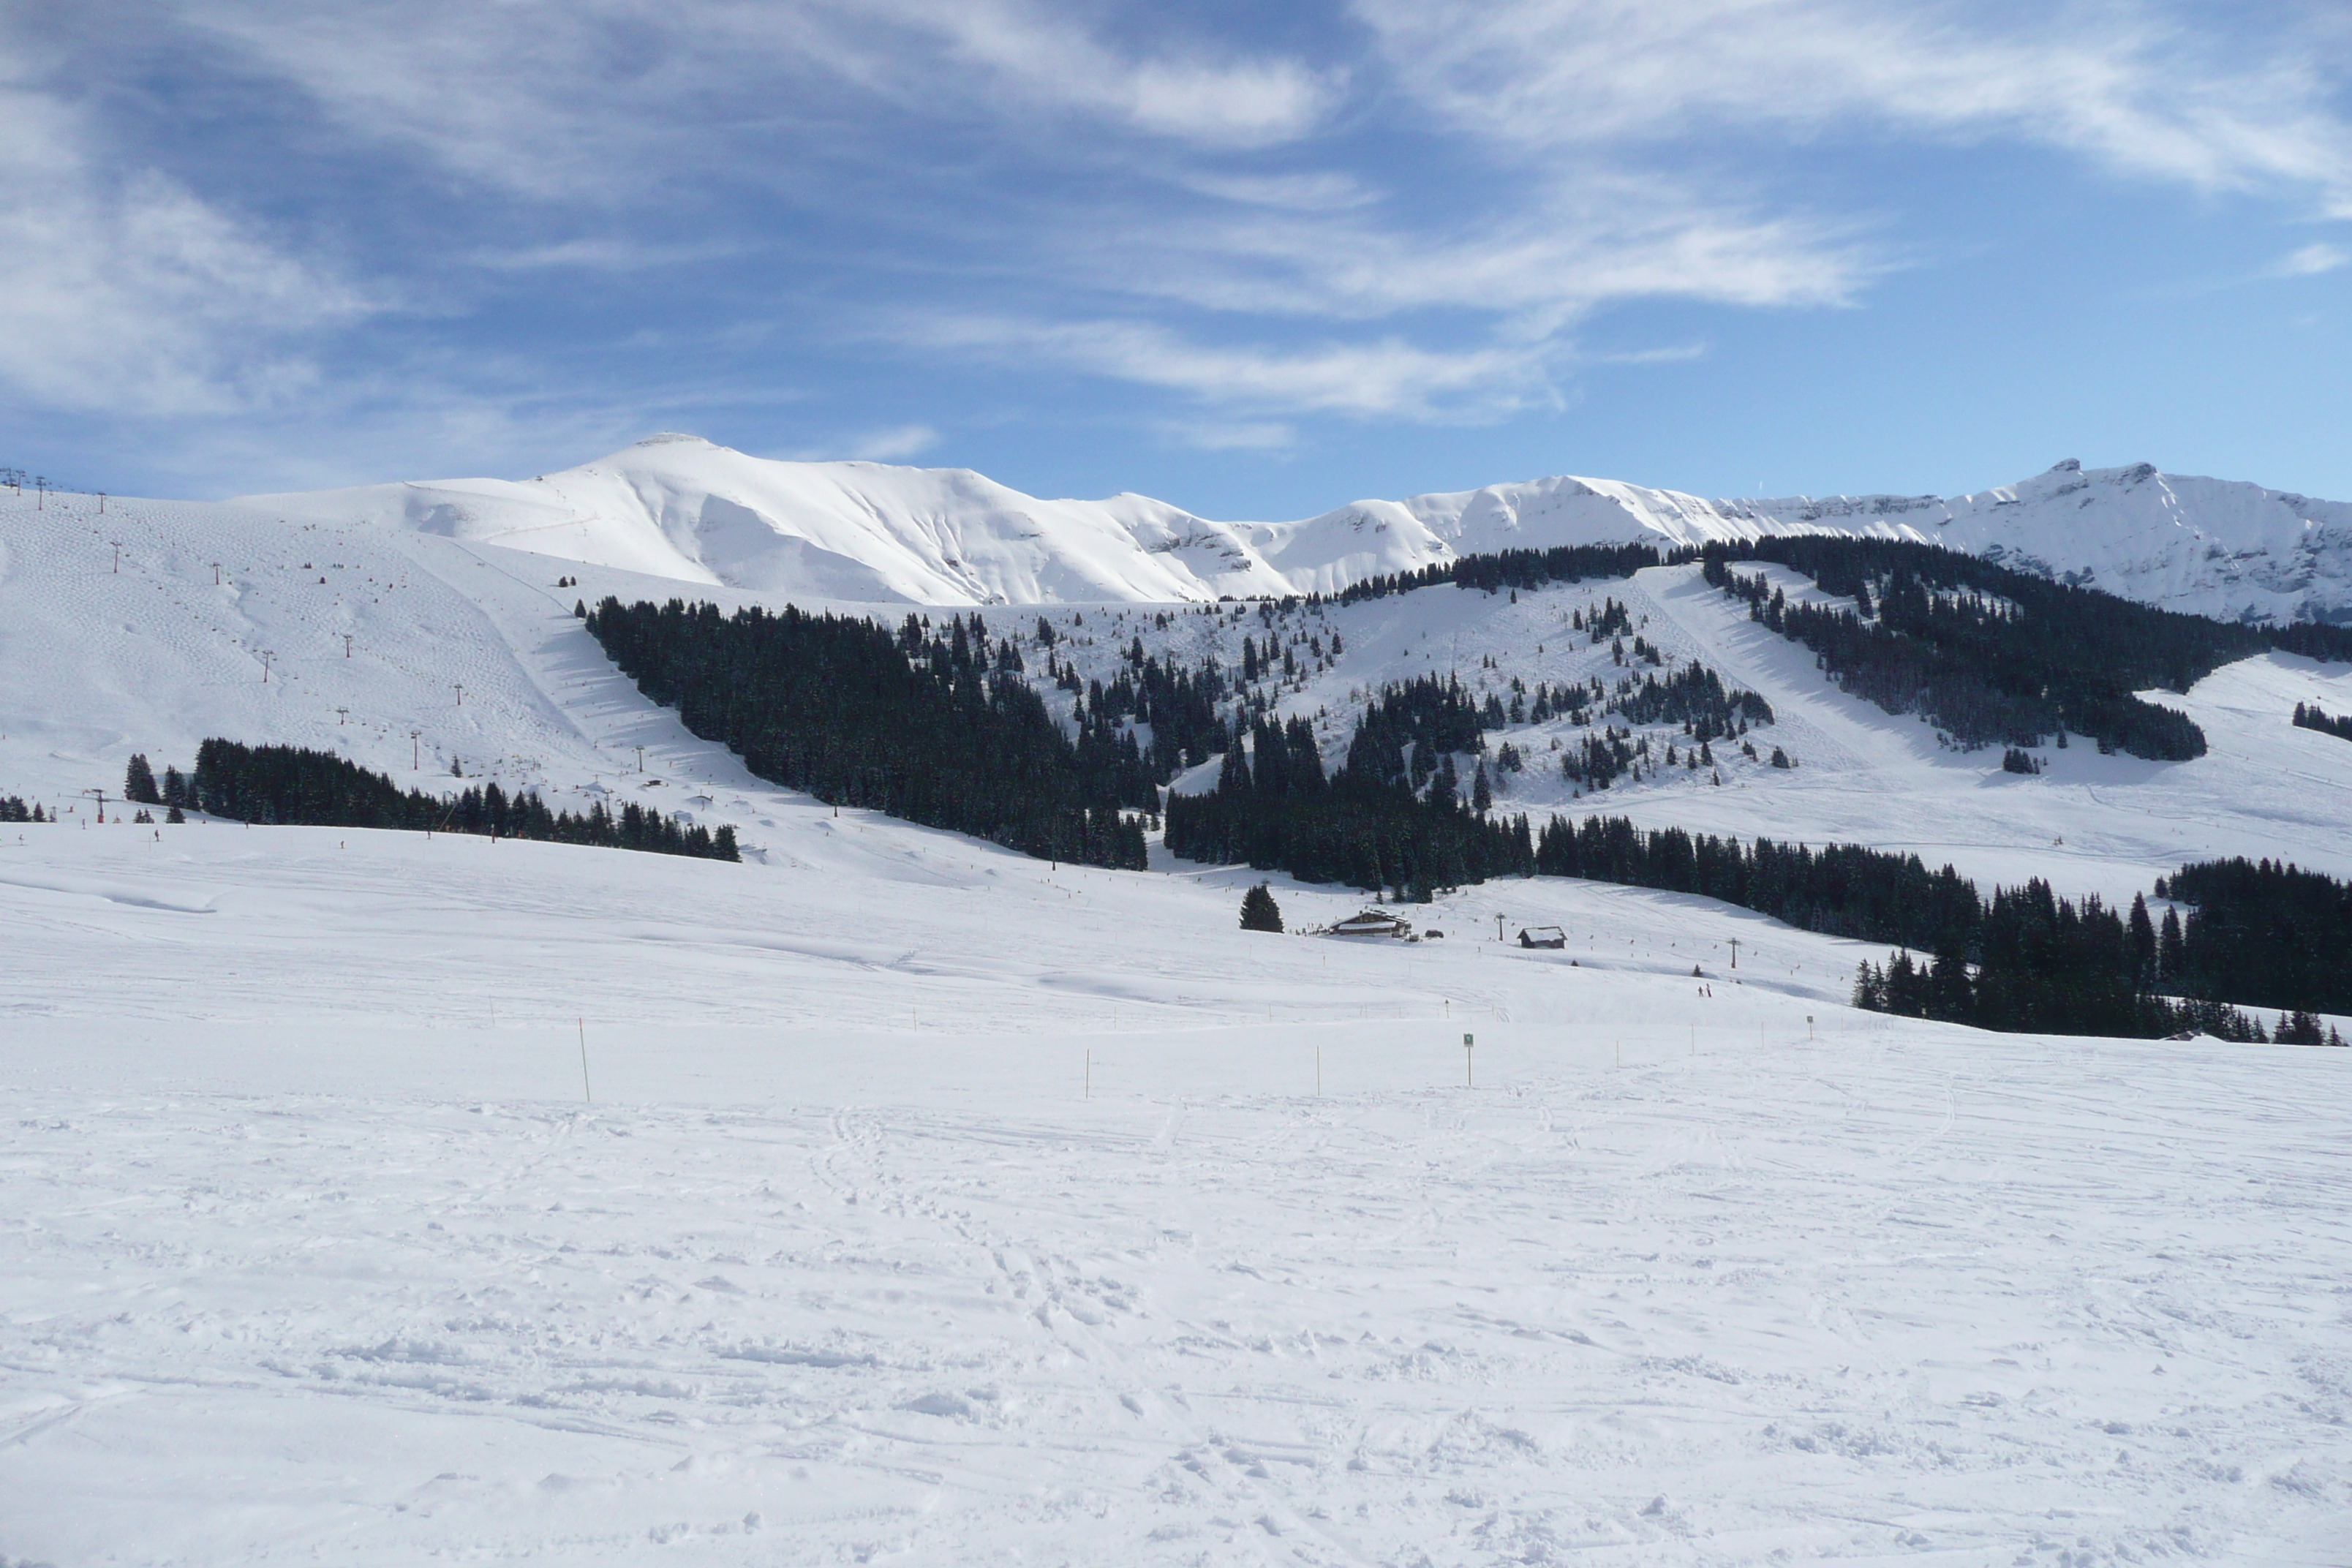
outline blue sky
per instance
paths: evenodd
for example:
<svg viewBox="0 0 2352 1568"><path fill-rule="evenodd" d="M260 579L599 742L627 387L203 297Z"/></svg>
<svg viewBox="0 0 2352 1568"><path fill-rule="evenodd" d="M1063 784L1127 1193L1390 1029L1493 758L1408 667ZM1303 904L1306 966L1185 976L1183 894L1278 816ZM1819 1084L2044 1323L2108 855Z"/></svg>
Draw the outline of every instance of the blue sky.
<svg viewBox="0 0 2352 1568"><path fill-rule="evenodd" d="M1139 489L1227 519L1305 515L1347 500L1574 471L1719 495L1977 489L2079 457L2352 496L2352 7L2330 3L1880 4L1846 0L1358 0L1354 4L1130 5L1025 0L93 0L0 11L0 458L88 489L189 495L566 468L659 429L688 429L753 453L965 465L1047 496Z"/></svg>

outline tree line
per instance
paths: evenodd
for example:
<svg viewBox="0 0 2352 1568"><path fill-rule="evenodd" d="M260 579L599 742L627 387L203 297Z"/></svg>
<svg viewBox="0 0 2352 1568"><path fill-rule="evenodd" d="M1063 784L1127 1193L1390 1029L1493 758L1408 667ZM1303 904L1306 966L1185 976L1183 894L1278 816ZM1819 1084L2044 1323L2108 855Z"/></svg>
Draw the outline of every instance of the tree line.
<svg viewBox="0 0 2352 1568"><path fill-rule="evenodd" d="M2317 706L2298 702L2294 711L2293 725L2324 732L2343 740L2352 741L2352 716L2332 716Z"/></svg>
<svg viewBox="0 0 2352 1568"><path fill-rule="evenodd" d="M1664 553L1645 543L1568 545L1541 550L1523 549L1467 555L1414 571L1370 577L1332 594L1307 595L1307 602L1347 605L1450 583L1459 587L1487 592L1538 588L1554 583L1630 577L1642 569L1689 557L1685 552Z"/></svg>
<svg viewBox="0 0 2352 1568"><path fill-rule="evenodd" d="M127 799L259 825L302 825L456 833L585 845L734 861L740 858L733 829L682 825L659 812L629 801L616 814L598 801L584 813L553 812L532 792L508 794L495 781L443 797L401 787L393 780L331 752L279 745L251 746L220 738L201 742L194 767L187 773L169 766L158 784L144 755L134 756L126 779Z"/></svg>
<svg viewBox="0 0 2352 1568"><path fill-rule="evenodd" d="M982 616L956 616L939 629L911 613L896 634L868 619L749 607L726 616L712 604L624 604L611 596L584 616L589 631L619 668L654 702L676 709L689 732L728 745L753 773L835 805L869 808L921 825L970 834L1033 856L1137 869L1147 863L1140 818L1129 812L1155 808L1157 791L1132 734L1100 714L1072 742L1021 674L1002 667Z"/></svg>
<svg viewBox="0 0 2352 1568"><path fill-rule="evenodd" d="M1537 872L1714 897L1811 931L1896 946L1885 963L1860 965L1853 999L1862 1008L2005 1031L2155 1038L2195 1030L2228 1039L2323 1043L2314 1010L2346 1005L2344 994L2281 984L2261 962L2246 963L2246 926L2273 921L2254 941L2276 940L2275 922L2300 922L2311 933L2320 907L2352 923L2351 889L2299 873L2294 905L2277 895L2284 872L2191 868L2158 887L2158 897L2230 899L2240 928L2230 944L2210 936L2194 958L2176 912L2168 909L2160 932L2138 896L2124 915L2094 896L2078 902L2060 898L2040 879L1986 896L1948 865L1932 873L1918 857L1844 845L1822 847L1691 834L1677 828L1641 830L1625 818L1591 817L1576 826L1554 816L1536 840ZM2284 1008L2274 1037L2229 1002ZM2312 935L2303 950L2315 957L2331 937L2342 945L2346 925ZM2313 969L2287 963L2283 970L2305 978Z"/></svg>
<svg viewBox="0 0 2352 1568"><path fill-rule="evenodd" d="M2169 910L2158 939L2159 971L2167 984L2193 996L2221 997L2273 1007L2352 1014L2352 884L2284 863L2237 858L2189 865L2156 884L2156 894L2192 909L2186 922L2177 922Z"/></svg>
<svg viewBox="0 0 2352 1568"><path fill-rule="evenodd" d="M2179 692L2223 664L2273 647L2324 658L2352 658L2352 631L2308 622L2284 626L2238 625L2165 610L2009 569L1982 558L1924 544L1872 540L1790 537L1706 546L1701 554L1706 581L1748 603L1752 618L1812 649L1833 681L1890 712L1923 714L1963 746L2065 744L2068 731L2093 738L2101 748L2156 760L2189 760L2205 753L2205 736L2186 715L2135 695L2150 687ZM1800 571L1827 593L1853 599L1853 609L1792 604L1760 574L1741 577L1731 565L1742 560L1769 561Z"/></svg>

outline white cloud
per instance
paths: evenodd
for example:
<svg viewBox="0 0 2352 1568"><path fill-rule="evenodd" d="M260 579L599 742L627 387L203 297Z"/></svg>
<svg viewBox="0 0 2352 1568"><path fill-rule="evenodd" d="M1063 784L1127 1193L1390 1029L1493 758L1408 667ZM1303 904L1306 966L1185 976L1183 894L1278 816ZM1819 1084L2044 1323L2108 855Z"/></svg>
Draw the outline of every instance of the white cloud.
<svg viewBox="0 0 2352 1568"><path fill-rule="evenodd" d="M935 428L926 424L909 424L849 436L830 443L802 447L782 455L790 460L810 462L835 461L845 458L880 462L897 462L914 458L936 446L941 437Z"/></svg>
<svg viewBox="0 0 2352 1568"><path fill-rule="evenodd" d="M306 338L368 313L372 304L352 287L277 247L266 237L153 170L105 167L90 151L96 139L79 113L22 79L0 82L0 377L31 405L56 410L132 412L159 416L215 415L278 403L312 384L317 373L301 348Z"/></svg>
<svg viewBox="0 0 2352 1568"><path fill-rule="evenodd" d="M2130 1L2033 9L1939 1L1894 5L1882 0L1354 0L1399 79L1416 99L1473 132L1528 150L1685 144L1712 132L1798 140L1884 133L1955 140L2009 138L2089 155L2127 171L2209 189L2302 188L2338 210L2352 201L2352 137L2305 38L2203 25L2179 7Z"/></svg>
<svg viewBox="0 0 2352 1568"><path fill-rule="evenodd" d="M2352 264L2352 253L2332 244L2315 243L2299 248L2283 258L2273 269L2273 275L2283 277L2307 277L2324 274Z"/></svg>
<svg viewBox="0 0 2352 1568"><path fill-rule="evenodd" d="M656 244L627 237L589 237L542 245L509 249L487 249L475 252L471 258L478 266L498 271L570 270L615 272L638 271L742 255L747 247L731 243Z"/></svg>
<svg viewBox="0 0 2352 1568"><path fill-rule="evenodd" d="M398 7L340 0L166 0L191 33L226 45L306 93L322 115L364 140L412 146L457 175L532 196L600 205L629 199L676 177L795 180L861 138L877 104L932 123L960 120L1000 130L1018 121L1076 119L1144 138L1213 149L1261 147L1303 135L1328 111L1343 83L1288 58L1172 48L1152 54L1113 47L1066 10L1019 0L518 0L488 7L465 0L414 0ZM761 146L767 158L713 157Z"/></svg>
<svg viewBox="0 0 2352 1568"><path fill-rule="evenodd" d="M940 438L938 431L926 424L908 424L855 437L848 445L849 455L857 458L877 461L897 461L914 457L936 446Z"/></svg>
<svg viewBox="0 0 2352 1568"><path fill-rule="evenodd" d="M305 148L392 184L432 187L464 219L497 213L446 258L478 269L457 283L405 256L379 265L445 300L541 283L528 274L598 271L614 298L639 275L761 256L722 279L743 336L775 343L882 312L908 348L1078 371L1164 391L1202 412L1157 427L1193 445L1286 444L1301 416L1425 420L1491 418L1559 401L1555 382L1581 364L1649 362L1692 351L1585 356L1574 337L1594 311L1631 300L1697 300L1741 310L1847 307L1900 258L1874 193L1783 178L1818 148L2010 141L2201 191L2257 191L2352 215L2352 138L2336 92L2352 33L2292 35L2143 0L1350 0L1355 26L1279 48L1186 33L1187 14L1066 0L133 0L147 49L201 56L239 91L310 105ZM108 152L58 95L16 88L0 109L0 374L47 405L223 411L265 404L315 374L306 352L379 302L129 150ZM674 369L728 337L728 323L692 334L656 309L639 327ZM937 433L910 425L835 448L894 459L928 450ZM2337 246L2310 245L2280 265L2303 277L2345 264ZM480 366L446 374L456 400L488 395ZM79 70L104 74L116 51L92 30ZM577 403L626 405L618 384L575 389ZM545 367L499 365L499 384L530 388Z"/></svg>
<svg viewBox="0 0 2352 1568"><path fill-rule="evenodd" d="M1295 427L1286 422L1264 420L1161 420L1154 425L1161 436L1175 444L1207 451L1279 451L1294 447L1298 437Z"/></svg>
<svg viewBox="0 0 2352 1568"><path fill-rule="evenodd" d="M1367 342L1332 342L1295 348L1203 343L1153 322L1115 320L1058 322L953 316L909 322L902 340L931 347L1016 359L1040 356L1085 372L1175 391L1213 405L1371 416L1486 417L1550 398L1543 374L1555 352L1548 343L1430 351L1394 336Z"/></svg>

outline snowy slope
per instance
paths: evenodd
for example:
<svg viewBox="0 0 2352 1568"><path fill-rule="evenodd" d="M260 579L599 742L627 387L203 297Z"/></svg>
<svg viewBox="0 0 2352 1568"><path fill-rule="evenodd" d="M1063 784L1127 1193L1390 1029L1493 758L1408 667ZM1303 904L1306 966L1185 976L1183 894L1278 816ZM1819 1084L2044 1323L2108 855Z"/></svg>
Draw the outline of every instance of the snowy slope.
<svg viewBox="0 0 2352 1568"><path fill-rule="evenodd" d="M689 436L661 436L582 468L518 482L478 479L248 499L245 506L306 521L367 522L708 585L722 584L755 592L861 601L953 605L1126 599L1157 601L1286 590L1226 529L1146 498L1128 495L1099 502L1037 500L966 469L923 469L865 462L797 463L755 458Z"/></svg>
<svg viewBox="0 0 2352 1568"><path fill-rule="evenodd" d="M185 764L206 734L334 749L412 787L453 787L452 771L541 792L558 807L630 797L767 842L773 792L650 706L612 668L570 612L577 600L677 594L679 583L368 522L302 523L236 505L95 501L0 502L0 789L70 809L84 791L118 792L129 754ZM1660 825L1913 848L1987 881L2048 874L2064 889L2125 899L2186 860L2219 854L2270 856L2352 876L2352 746L2285 723L2297 701L2352 712L2352 669L2280 655L2225 668L2173 702L2207 730L2210 755L2175 765L2048 748L2040 777L2001 773L1997 752L1952 752L1918 719L1892 717L1825 684L1802 649L1757 626L1686 568L1659 568L1634 578L1506 596L1442 589L1275 615L1281 640L1339 632L1348 653L1268 696L1284 711L1317 717L1328 759L1342 754L1364 693L1410 675L1454 671L1479 695L1625 674L1567 620L1609 597L1622 601L1672 667L1695 659L1772 702L1780 722L1756 739L1787 748L1800 766L1785 773L1718 749L1722 788L1684 770L1579 799L1551 749L1578 738L1563 721L1493 731L1533 760L1502 784L1507 810L1625 813ZM1270 636L1256 605L1167 613L1115 604L1045 608L1061 632L1055 654L1090 679L1110 679L1133 639L1189 667L1205 657L1237 672L1243 637ZM1034 671L1036 608L993 614L992 630L1021 636ZM708 586L691 591L728 605L782 597ZM1657 750L1683 739L1667 726L1650 735Z"/></svg>
<svg viewBox="0 0 2352 1568"><path fill-rule="evenodd" d="M1246 868L1064 869L775 790L645 702L569 616L574 598L678 593L679 579L293 508L0 499L0 789L66 807L63 825L0 829L0 1561L68 1563L531 1557L549 1562L1744 1563L1783 1561L2341 1563L2352 1485L2343 1052L1985 1037L1844 1007L1861 947L1703 900L1549 879L1471 888L1417 912L1444 941L1360 944L1234 930ZM2352 710L2352 670L2271 658L2229 667L2187 696L2212 754L2167 766L2070 750L2029 780L1849 700L1682 568L1509 597L1438 589L1283 619L1343 634L1347 652L1279 697L1340 742L1355 695L1403 674L1454 668L1475 686L1616 670L1565 618L1606 594L1674 660L1696 658L1770 698L1796 771L1726 759L1722 787L1678 773L1578 801L1545 763L1551 729L1503 731L1536 759L1505 807L1625 810L1644 821L1919 847L1977 876L2126 896L2193 852L2273 853L2352 873L2352 745L2286 725L2294 700ZM210 733L330 747L424 788L490 775L572 806L602 794L741 827L746 864L333 829L95 825L131 750L183 763ZM1102 674L1129 643L1235 664L1261 614L1097 604L989 616L1000 635L1055 619L1057 656ZM1274 879L1294 928L1349 913L1356 895ZM1492 940L1498 925L1561 924L1569 950L1527 953Z"/></svg>
<svg viewBox="0 0 2352 1568"><path fill-rule="evenodd" d="M2232 619L2352 618L2352 505L2271 491L2251 484L2163 475L2148 466L2087 471L2070 462L2020 484L1955 498L1874 496L1720 501L1613 481L1561 477L1395 501L1362 500L1302 521L1218 523L1135 494L1098 501L1036 500L966 469L924 469L863 462L794 463L752 458L688 436L660 436L581 468L519 482L476 479L248 499L246 507L314 523L362 521L703 584L807 597L942 605L1208 599L1336 590L1368 578L1497 550L1643 540L1672 547L1790 532L1848 532L1927 541L2173 608Z"/></svg>
<svg viewBox="0 0 2352 1568"><path fill-rule="evenodd" d="M860 817L797 812L782 831L801 864L734 867L560 847L302 829L68 830L0 853L0 1084L11 1109L0 1192L0 1554L30 1563L508 1560L560 1563L2343 1563L2352 1442L2340 1284L2351 1266L2341 1052L2004 1037L1847 1013L1832 1000L1858 950L1689 900L1573 884L1519 884L1448 904L1444 943L1355 945L1233 930L1240 878L1072 873ZM1476 936L1496 913L1568 925L1571 952L1526 954ZM1339 900L1280 888L1293 919L1323 917Z"/></svg>

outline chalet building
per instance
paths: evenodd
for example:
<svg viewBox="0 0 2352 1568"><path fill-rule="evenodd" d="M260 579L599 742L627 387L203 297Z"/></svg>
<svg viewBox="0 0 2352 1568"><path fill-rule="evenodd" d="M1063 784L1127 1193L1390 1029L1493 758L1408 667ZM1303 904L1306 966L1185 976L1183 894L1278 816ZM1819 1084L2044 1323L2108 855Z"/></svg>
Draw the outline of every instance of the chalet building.
<svg viewBox="0 0 2352 1568"><path fill-rule="evenodd" d="M1410 940L1413 932L1410 922L1381 909L1368 909L1336 923L1330 929L1330 935L1384 937Z"/></svg>
<svg viewBox="0 0 2352 1568"><path fill-rule="evenodd" d="M1565 949L1566 940L1563 929L1554 926L1522 928L1517 936L1518 944L1525 949Z"/></svg>

